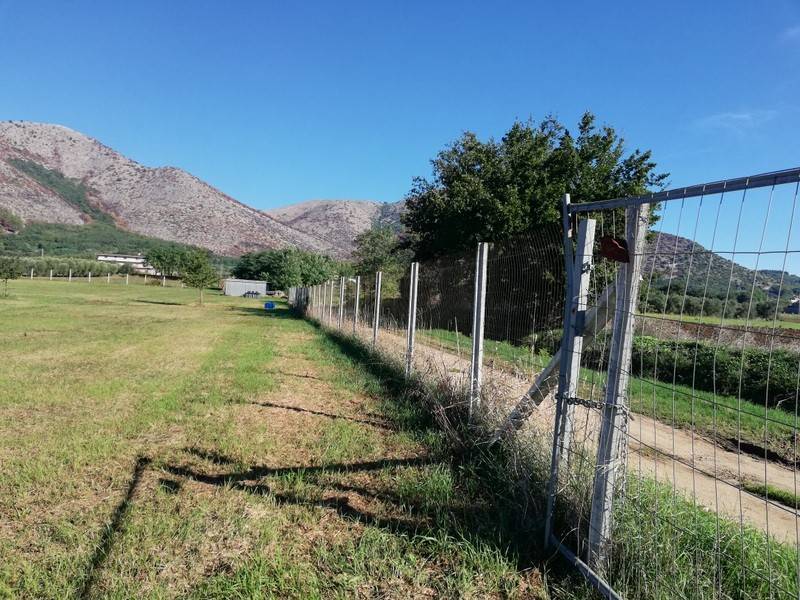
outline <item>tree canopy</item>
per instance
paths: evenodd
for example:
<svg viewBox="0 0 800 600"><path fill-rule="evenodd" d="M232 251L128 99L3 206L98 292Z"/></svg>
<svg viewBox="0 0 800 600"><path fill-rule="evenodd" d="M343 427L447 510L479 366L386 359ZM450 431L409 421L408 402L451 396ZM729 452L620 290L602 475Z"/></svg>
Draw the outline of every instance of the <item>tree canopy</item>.
<svg viewBox="0 0 800 600"><path fill-rule="evenodd" d="M345 265L325 256L293 248L285 248L252 253L244 254L233 269L233 275L238 278L267 281L273 289L287 289L292 286L313 285L318 284L344 273Z"/></svg>
<svg viewBox="0 0 800 600"><path fill-rule="evenodd" d="M209 260L208 254L202 251L197 251L188 253L184 257L182 267L182 280L187 286L197 288L200 295L200 303L202 306L203 300L203 289L218 284L218 275L215 271Z"/></svg>
<svg viewBox="0 0 800 600"><path fill-rule="evenodd" d="M372 274L378 271L383 271L383 289L388 293L394 293L411 260L411 251L402 247L397 233L394 228L388 225L377 225L363 232L355 238L355 249L353 253L354 267L356 272L360 274Z"/></svg>
<svg viewBox="0 0 800 600"><path fill-rule="evenodd" d="M23 273L23 265L21 261L14 257L6 257L0 256L0 280L2 280L4 284L4 295L8 296L8 281L11 279L18 279Z"/></svg>
<svg viewBox="0 0 800 600"><path fill-rule="evenodd" d="M668 175L656 173L650 150L626 153L623 139L610 126L596 127L594 114L586 112L580 120L576 138L555 118L549 117L537 125L532 122L516 122L500 140L481 141L474 133L468 132L432 159L432 178L416 178L406 200L406 209L401 220L406 227L407 242L417 257L423 259L473 247L479 241L501 242L527 231L559 222L561 199L564 193L570 193L574 202L584 202L642 193L662 186Z"/></svg>

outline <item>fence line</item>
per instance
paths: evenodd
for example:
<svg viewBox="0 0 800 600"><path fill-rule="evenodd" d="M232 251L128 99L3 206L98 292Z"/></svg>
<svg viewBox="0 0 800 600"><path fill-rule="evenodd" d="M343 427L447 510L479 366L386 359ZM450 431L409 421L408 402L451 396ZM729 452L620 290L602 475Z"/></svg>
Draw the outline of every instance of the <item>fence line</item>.
<svg viewBox="0 0 800 600"><path fill-rule="evenodd" d="M481 244L472 251L413 264L408 274L394 281L381 274L361 274L351 295L340 283L339 314L352 314L353 334L406 366L406 373L448 385L463 396L490 443L507 443L523 476L546 485L546 539L607 598L797 598L800 587L800 526L797 472L800 383L800 244L795 224L800 174L796 169L623 199L581 204L564 199L562 227L503 244ZM327 284L311 287L295 305L328 326L332 326L333 281L329 305L325 304Z"/></svg>
<svg viewBox="0 0 800 600"><path fill-rule="evenodd" d="M35 269L31 269L25 278L31 281L65 281L69 283L75 282L79 282L97 285L112 285L116 284L127 285L134 285L139 284L144 285L164 287L185 287L185 284L179 279L169 279L164 276L160 278L151 278L148 280L145 276L141 275L118 274L106 273L104 277L100 277L95 273L91 272L87 272L83 275L76 274L71 269L63 275L59 275L50 270L42 274L38 274Z"/></svg>

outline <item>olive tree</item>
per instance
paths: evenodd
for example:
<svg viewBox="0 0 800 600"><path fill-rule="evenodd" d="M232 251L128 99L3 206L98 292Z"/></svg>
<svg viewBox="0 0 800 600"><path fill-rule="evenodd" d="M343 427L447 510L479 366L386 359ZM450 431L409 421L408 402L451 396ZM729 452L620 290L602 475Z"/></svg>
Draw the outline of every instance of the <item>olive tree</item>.
<svg viewBox="0 0 800 600"><path fill-rule="evenodd" d="M187 253L184 259L182 279L187 286L197 288L199 291L200 305L203 306L203 290L218 283L218 276L210 262L207 254L201 251Z"/></svg>
<svg viewBox="0 0 800 600"><path fill-rule="evenodd" d="M18 279L23 273L23 267L22 263L18 258L12 257L0 257L0 278L4 283L4 296L8 297L8 283L10 279Z"/></svg>

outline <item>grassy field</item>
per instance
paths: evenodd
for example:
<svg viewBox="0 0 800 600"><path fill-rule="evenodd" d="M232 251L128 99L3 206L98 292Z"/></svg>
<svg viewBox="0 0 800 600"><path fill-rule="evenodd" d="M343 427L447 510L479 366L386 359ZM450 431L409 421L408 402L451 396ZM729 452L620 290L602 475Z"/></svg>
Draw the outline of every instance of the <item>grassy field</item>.
<svg viewBox="0 0 800 600"><path fill-rule="evenodd" d="M794 432L797 428L794 414L778 409L769 409L765 412L764 407L749 401L703 391L694 391L689 387L678 384L674 386L648 378L631 377L629 389L631 408L634 412L651 416L665 423L688 429L692 428L698 432L734 443L737 438L758 448L763 447L766 438L768 449L784 460L789 461L794 459ZM530 372L532 376L546 366L551 357L545 352L531 353L530 349L492 340L485 340L485 359L518 372ZM457 342L455 332L443 330L419 331L419 339L453 352L459 349L468 361L471 351L471 337L459 334ZM588 369L582 369L583 381L598 380L598 374Z"/></svg>
<svg viewBox="0 0 800 600"><path fill-rule="evenodd" d="M259 302L208 294L205 308L196 305L196 290L23 280L12 282L10 298L0 298L3 356L0 377L0 597L39 598L483 597L546 597L541 572L523 561L504 536L497 500L483 495L467 467L450 461L447 446L419 408L388 392L382 379L311 324L291 317L284 307L267 316Z"/></svg>

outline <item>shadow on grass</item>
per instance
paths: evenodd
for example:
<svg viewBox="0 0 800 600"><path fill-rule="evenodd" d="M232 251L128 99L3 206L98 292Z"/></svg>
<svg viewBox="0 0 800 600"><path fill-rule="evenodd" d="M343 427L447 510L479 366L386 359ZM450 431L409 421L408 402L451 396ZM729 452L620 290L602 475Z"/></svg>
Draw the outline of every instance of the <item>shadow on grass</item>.
<svg viewBox="0 0 800 600"><path fill-rule="evenodd" d="M245 315L276 319L291 319L296 318L290 308L277 304L275 309L265 309L263 305L257 306L231 306L228 310Z"/></svg>
<svg viewBox="0 0 800 600"><path fill-rule="evenodd" d="M156 305L179 306L184 306L185 304L181 302L167 301L160 301L141 299L137 299L133 302L139 303L152 304Z"/></svg>
<svg viewBox="0 0 800 600"><path fill-rule="evenodd" d="M543 546L547 480L529 472L526 479L515 476L516 457L502 444L487 445L481 442L485 438L477 428L467 425L466 403L449 388L435 387L417 378L406 379L402 365L392 363L374 351L370 345L340 332L326 329L318 322L309 320L340 352L363 369L379 383L382 396L388 404L388 413L396 412L398 428L412 432L439 431L449 442L442 458L452 465L457 487L475 506L487 506L489 510L458 511L451 507L443 507L453 515L455 529L461 537L491 544L514 561L521 570L536 567L549 572L554 580L574 581L574 571L554 550Z"/></svg>
<svg viewBox="0 0 800 600"><path fill-rule="evenodd" d="M173 476L180 477L200 483L244 492L261 496L268 496L279 505L291 505L334 510L342 518L376 526L395 533L410 535L434 536L443 531L457 539L461 539L463 533L462 520L485 520L494 507L486 504L466 504L443 511L441 507L412 502L407 498L388 490L375 490L359 485L318 480L331 475L360 474L402 467L420 467L442 463L432 458L423 457L391 458L352 463L340 463L294 467L278 467L254 466L246 470L210 475L198 470L176 465L167 465L161 467ZM298 478L312 485L319 497L310 497L276 488L273 483L264 481L271 477L284 477L288 475ZM401 512L408 517L386 516L354 504L352 494L371 499L378 500L392 512ZM350 495L342 496L335 492L342 492Z"/></svg>
<svg viewBox="0 0 800 600"><path fill-rule="evenodd" d="M262 402L252 402L251 404L267 408L275 408L300 413L315 415L337 420L344 420L355 423L362 424L394 432L396 428L390 424L374 420L364 419L309 409L293 406L280 404L271 402L264 401Z"/></svg>
<svg viewBox="0 0 800 600"><path fill-rule="evenodd" d="M88 598L97 576L99 570L112 550L115 539L124 526L124 521L130 509L133 497L145 470L151 462L148 457L138 456L126 493L121 502L117 505L110 521L106 526L89 563L79 596L81 598Z"/></svg>

